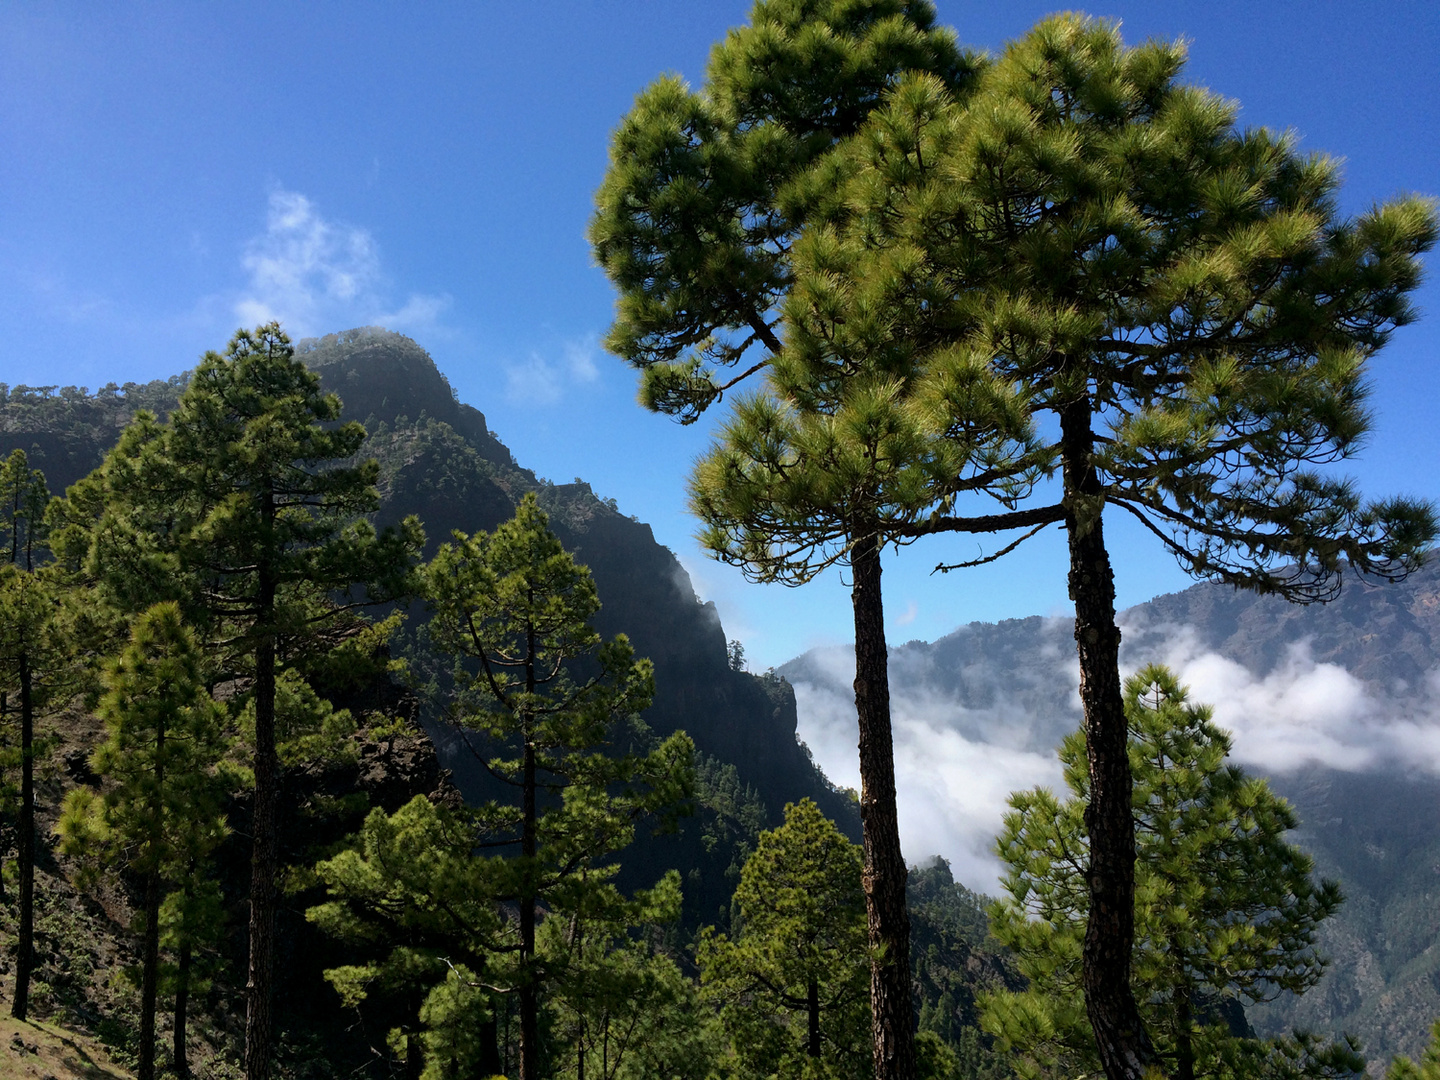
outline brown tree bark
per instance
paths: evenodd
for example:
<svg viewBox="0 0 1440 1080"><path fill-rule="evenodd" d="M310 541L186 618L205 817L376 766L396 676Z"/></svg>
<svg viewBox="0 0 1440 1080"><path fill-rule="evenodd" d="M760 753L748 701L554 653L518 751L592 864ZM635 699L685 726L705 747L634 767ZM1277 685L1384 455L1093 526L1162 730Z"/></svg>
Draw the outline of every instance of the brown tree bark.
<svg viewBox="0 0 1440 1080"><path fill-rule="evenodd" d="M873 534L857 536L852 549L852 604L854 613L856 670L854 685L859 731L859 757L864 864L863 877L872 960L871 991L874 1067L876 1080L915 1080L915 1065L910 982L909 921L906 900L907 871L899 841L888 679L888 658L883 619L880 540Z"/></svg>
<svg viewBox="0 0 1440 1080"><path fill-rule="evenodd" d="M518 997L520 1015L519 1080L539 1080L538 1053L538 994L533 967L535 948L535 917L536 897L530 888L520 898L520 936L522 973ZM528 720L523 726L525 740L522 782L522 856L527 862L527 874L534 874L534 861L538 851L538 822L536 756ZM535 659L537 655L536 634L532 626L527 635L526 694L533 694L536 686Z"/></svg>
<svg viewBox="0 0 1440 1080"><path fill-rule="evenodd" d="M273 1042L273 975L276 911L276 881L278 865L278 813L280 772L275 740L275 648L273 624L277 586L270 560L262 557L258 571L256 621L259 636L255 653L255 726L254 769L255 781L252 832L252 863L249 931L249 957L246 993L247 1008L244 1070L247 1080L269 1080ZM261 505L266 544L275 524L274 500L266 492Z"/></svg>
<svg viewBox="0 0 1440 1080"><path fill-rule="evenodd" d="M177 981L174 1010L172 1056L175 1071L180 1080L189 1080L191 1073L188 1060L187 1035L189 987L192 958L192 950L189 940L184 940L180 946L177 965Z"/></svg>
<svg viewBox="0 0 1440 1080"><path fill-rule="evenodd" d="M16 977L12 1008L12 1018L25 1021L28 1014L28 995L34 963L34 866L35 862L34 777L34 705L32 675L28 655L22 653L19 658L21 737L21 801L17 836L19 887L18 937L16 949Z"/></svg>
<svg viewBox="0 0 1440 1080"><path fill-rule="evenodd" d="M1113 574L1102 529L1103 490L1091 461L1093 442L1090 400L1085 396L1061 410L1061 443L1066 525L1069 542L1069 590L1076 609L1075 626L1090 789L1085 815L1090 854L1088 873L1089 913L1082 951L1082 980L1086 1009L1108 1080L1136 1080L1158 1074L1160 1063L1145 1029L1131 988L1131 963L1134 933L1134 884L1135 842L1128 740L1118 656L1121 635L1115 621Z"/></svg>
<svg viewBox="0 0 1440 1080"><path fill-rule="evenodd" d="M142 942L141 1003L137 1080L155 1080L155 1046L159 958L159 912L161 900L161 879L158 867L154 867L146 874L144 898L144 926ZM163 786L163 772L157 778L157 788Z"/></svg>

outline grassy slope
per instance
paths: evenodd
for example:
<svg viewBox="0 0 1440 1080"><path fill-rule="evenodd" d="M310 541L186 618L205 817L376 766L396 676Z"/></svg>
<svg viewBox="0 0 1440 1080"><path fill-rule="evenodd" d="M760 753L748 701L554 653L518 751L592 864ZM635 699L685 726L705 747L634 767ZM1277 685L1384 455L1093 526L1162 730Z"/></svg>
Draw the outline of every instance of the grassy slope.
<svg viewBox="0 0 1440 1080"><path fill-rule="evenodd" d="M132 1075L116 1066L99 1043L89 1038L48 1022L17 1022L7 1015L0 1018L0 1080L40 1080L47 1077L63 1080L127 1080Z"/></svg>

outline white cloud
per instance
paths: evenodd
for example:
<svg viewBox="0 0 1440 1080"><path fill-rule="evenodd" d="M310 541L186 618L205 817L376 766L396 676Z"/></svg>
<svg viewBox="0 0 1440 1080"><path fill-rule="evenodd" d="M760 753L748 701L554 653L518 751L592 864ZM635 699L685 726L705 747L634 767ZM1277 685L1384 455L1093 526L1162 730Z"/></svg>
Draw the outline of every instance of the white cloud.
<svg viewBox="0 0 1440 1080"><path fill-rule="evenodd" d="M994 890L999 864L990 851L1012 792L1043 785L1058 789L1063 783L1054 748L1079 723L1078 672L1067 619L1044 624L1025 663L1002 671L994 659L942 659L938 648L894 651L891 657L892 725L902 845L911 862L939 853L951 861L958 879L986 892ZM1213 706L1215 721L1234 735L1233 760L1259 773L1280 774L1310 765L1347 771L1418 770L1440 775L1440 670L1432 671L1421 686L1382 693L1335 664L1316 662L1306 642L1297 643L1268 671L1255 672L1205 646L1189 626L1127 626L1127 671L1153 659L1168 664L1191 689L1190 701ZM799 732L826 773L835 783L858 787L857 728L851 683L854 671L851 645L812 649L792 669L799 712ZM967 706L960 693L939 688L964 685L967 700L989 702L983 707Z"/></svg>
<svg viewBox="0 0 1440 1080"><path fill-rule="evenodd" d="M898 810L903 852L913 864L937 853L949 859L957 879L979 889L994 892L1001 865L991 850L1011 793L1040 785L1057 786L1061 775L1058 760L1049 748L1033 746L1036 726L1048 730L1055 725L1027 717L1023 707L1002 699L983 709L967 708L951 697L932 692L892 657L891 700ZM850 684L854 676L853 647L846 645L813 650L806 655L808 679L795 680L800 734L829 779L843 786L859 787L857 718Z"/></svg>
<svg viewBox="0 0 1440 1080"><path fill-rule="evenodd" d="M278 318L294 338L376 323L392 329L433 330L441 313L450 303L449 297L413 294L397 307L389 296L389 283L382 269L379 247L368 230L323 218L309 197L279 188L269 196L266 229L247 244L240 261L249 278L246 288L233 304L234 315L246 326Z"/></svg>
<svg viewBox="0 0 1440 1080"><path fill-rule="evenodd" d="M599 369L596 363L597 346L594 337L567 343L562 346L559 357L552 358L533 351L527 362L508 364L506 396L512 403L549 405L558 402L571 387L595 383L599 378Z"/></svg>
<svg viewBox="0 0 1440 1080"><path fill-rule="evenodd" d="M1355 773L1394 767L1440 774L1440 671L1431 671L1423 686L1403 696L1381 695L1338 665L1314 661L1307 642L1294 643L1273 670L1257 675L1234 661L1198 646L1196 633L1189 627L1163 627L1163 659L1191 689L1191 701L1213 705L1215 722L1234 733L1233 759L1266 771L1284 773L1312 764Z"/></svg>

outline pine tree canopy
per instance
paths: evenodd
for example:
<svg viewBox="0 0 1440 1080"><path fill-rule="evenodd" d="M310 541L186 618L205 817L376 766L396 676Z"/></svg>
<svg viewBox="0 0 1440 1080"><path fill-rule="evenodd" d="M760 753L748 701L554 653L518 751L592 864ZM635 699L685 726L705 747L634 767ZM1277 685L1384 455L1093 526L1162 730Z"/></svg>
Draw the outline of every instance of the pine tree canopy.
<svg viewBox="0 0 1440 1080"><path fill-rule="evenodd" d="M162 424L142 412L127 428L99 474L72 489L69 500L98 505L99 519L90 526L88 568L119 608L136 611L159 599L181 600L187 617L208 639L252 646L255 633L302 639L313 620L315 603L334 609L384 601L413 590L412 569L422 539L418 522L409 519L400 529L377 534L365 517L378 507L376 462L353 462L366 433L358 423L334 424L340 413L339 398L321 391L318 377L296 359L288 337L274 324L236 333L225 354L207 353L193 372L175 412ZM278 607L257 624L261 568L278 591ZM350 594L343 601L325 598L331 590Z"/></svg>
<svg viewBox="0 0 1440 1080"><path fill-rule="evenodd" d="M918 350L916 399L961 420L967 403L954 400L952 366L961 357L1017 385L1042 429L1067 436L1097 479L1095 491L1064 493L1082 523L1111 505L1142 521L1190 573L1304 600L1333 595L1342 562L1384 577L1413 569L1436 530L1433 510L1415 499L1363 500L1353 485L1326 467L1355 451L1366 432L1364 362L1415 314L1407 298L1421 279L1418 257L1436 240L1434 203L1405 196L1349 220L1337 209L1338 165L1327 157L1297 153L1289 136L1237 128L1234 104L1181 80L1183 45L1156 41L1126 49L1114 25L1073 15L1047 19L982 70L972 91L962 97L932 75L907 74L852 142L832 155L843 185L830 216L796 247L796 275L786 309L789 352L829 354L837 359ZM1064 436L1052 444L1053 462L1064 453Z"/></svg>
<svg viewBox="0 0 1440 1080"><path fill-rule="evenodd" d="M1395 1059L1386 1075L1387 1080L1437 1080L1440 1076L1440 1021L1437 1021L1432 1030L1432 1041L1425 1049L1419 1062L1402 1056Z"/></svg>
<svg viewBox="0 0 1440 1080"><path fill-rule="evenodd" d="M733 902L733 936L706 929L696 950L705 994L720 1005L722 1022L747 1070L755 1076L864 1077L872 1075L868 1011L869 972L861 849L847 840L809 799L786 807L784 825L761 834L755 851L744 865Z"/></svg>
<svg viewBox="0 0 1440 1080"><path fill-rule="evenodd" d="M605 345L642 372L641 400L647 407L692 421L730 386L763 366L780 345L777 329L780 301L791 285L790 245L806 218L815 191L799 180L838 141L854 133L903 71L930 71L946 85L959 88L971 79L976 61L959 50L950 31L935 26L935 9L922 0L763 0L754 6L749 25L732 30L712 51L704 87L695 92L674 77L662 78L644 90L612 139L610 167L598 192L590 236L597 259L620 291L617 315Z"/></svg>
<svg viewBox="0 0 1440 1080"><path fill-rule="evenodd" d="M1326 968L1316 946L1320 924L1341 905L1341 893L1333 881L1313 882L1313 861L1285 838L1297 823L1292 809L1261 780L1228 763L1230 736L1212 723L1210 708L1189 704L1186 691L1167 668L1151 665L1130 678L1124 686L1137 839L1133 986L1151 1036L1173 1076L1314 1077L1364 1072L1352 1043L1311 1039L1257 1041L1245 1022L1242 1006L1312 989ZM1003 899L990 908L992 931L1015 955L1031 986L1024 992L993 992L984 1000L983 1026L1016 1055L1025 1076L1065 1076L1098 1066L1094 1040L1081 999L1081 947L1089 905L1085 816L1089 785L1084 736L1078 731L1067 737L1059 752L1070 797L1062 801L1045 788L1015 794L996 848L1006 865Z"/></svg>

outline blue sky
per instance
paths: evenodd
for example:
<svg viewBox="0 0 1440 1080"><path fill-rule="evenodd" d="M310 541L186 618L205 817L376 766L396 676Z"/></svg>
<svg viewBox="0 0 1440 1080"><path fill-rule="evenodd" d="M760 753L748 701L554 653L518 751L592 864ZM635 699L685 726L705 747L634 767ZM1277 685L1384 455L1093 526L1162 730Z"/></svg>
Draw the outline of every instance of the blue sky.
<svg viewBox="0 0 1440 1080"><path fill-rule="evenodd" d="M746 2L571 3L3 5L0 18L0 382L91 386L172 375L226 340L236 326L279 314L296 337L378 322L415 337L523 463L557 482L581 476L643 520L682 558L703 597L717 601L730 636L744 639L753 668L780 663L811 645L849 639L848 593L838 574L800 590L753 586L698 553L683 503L683 478L708 439L704 424L684 429L635 406L633 374L598 348L614 298L583 237L610 132L646 82L670 70L699 83L709 46L748 14ZM1296 130L1304 146L1346 159L1343 205L1352 213L1399 192L1440 193L1440 6L1432 3L1151 3L1094 6L1091 13L1121 18L1126 39L1185 36L1192 44L1187 78L1241 102L1244 123ZM1064 547L1056 533L991 568L935 579L927 569L966 552L939 544L906 550L886 570L891 639L934 638L963 623L1065 610ZM1372 366L1375 424L1370 446L1351 469L1369 491L1439 497L1440 290L1432 279L1418 298L1428 317L1402 332ZM1116 520L1110 528L1122 606L1188 583L1157 547ZM1052 9L1045 4L939 2L940 15L969 46L994 51Z"/></svg>

